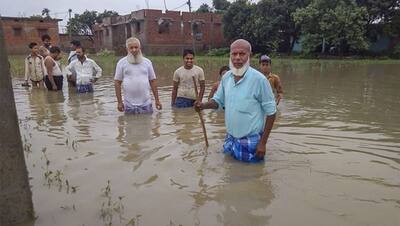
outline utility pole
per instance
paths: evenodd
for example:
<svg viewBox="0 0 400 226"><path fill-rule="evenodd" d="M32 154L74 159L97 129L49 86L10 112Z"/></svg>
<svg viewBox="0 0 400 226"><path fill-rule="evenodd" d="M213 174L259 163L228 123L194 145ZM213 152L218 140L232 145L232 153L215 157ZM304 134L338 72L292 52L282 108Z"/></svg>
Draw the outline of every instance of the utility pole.
<svg viewBox="0 0 400 226"><path fill-rule="evenodd" d="M72 36L71 25L71 23L70 26L68 26L68 30L70 42L72 40ZM69 22L70 24L71 22L71 17L72 9L70 9L68 10L69 16Z"/></svg>
<svg viewBox="0 0 400 226"><path fill-rule="evenodd" d="M189 12L191 16L191 27L192 43L192 48L194 53L196 52L195 49L195 39L194 34L193 23L194 19L191 9L191 2L192 1L188 0L187 5L188 3L189 11Z"/></svg>
<svg viewBox="0 0 400 226"><path fill-rule="evenodd" d="M166 0L164 0L164 3L165 11L168 11L166 3Z"/></svg>
<svg viewBox="0 0 400 226"><path fill-rule="evenodd" d="M3 30L3 23L0 16L0 94L2 98L0 98L0 129L0 218L0 225L9 225L18 223L33 219L33 212L32 195L29 184L28 173L25 162L23 149L19 127L9 67L8 57L6 52L4 35Z"/></svg>

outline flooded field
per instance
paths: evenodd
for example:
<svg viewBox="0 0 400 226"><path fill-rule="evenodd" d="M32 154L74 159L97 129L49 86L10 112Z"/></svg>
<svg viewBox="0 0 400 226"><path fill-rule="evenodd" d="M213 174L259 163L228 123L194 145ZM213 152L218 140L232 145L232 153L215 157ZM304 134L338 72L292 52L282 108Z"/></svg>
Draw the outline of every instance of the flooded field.
<svg viewBox="0 0 400 226"><path fill-rule="evenodd" d="M22 78L16 76L13 81L18 114L35 209L36 221L23 225L50 226L135 225L234 226L295 225L301 226L318 225L353 225L389 226L400 225L400 88L400 63L381 64L338 61L298 61L282 60L273 65L273 72L281 76L284 89L284 98L278 108L277 118L267 146L266 162L259 164L247 164L236 161L221 153L225 130L223 113L203 111L211 147L205 148L199 119L193 109L174 109L169 106L170 100L173 69L179 65L179 61L162 63L160 59L154 64L158 77L159 91L163 109L150 115L125 115L117 111L111 68L96 84L94 94L79 95L65 87L63 94L21 87ZM216 80L219 67L223 62L208 62L204 60L198 63L205 68L207 83L207 96L211 83ZM101 67L114 68L113 64Z"/></svg>

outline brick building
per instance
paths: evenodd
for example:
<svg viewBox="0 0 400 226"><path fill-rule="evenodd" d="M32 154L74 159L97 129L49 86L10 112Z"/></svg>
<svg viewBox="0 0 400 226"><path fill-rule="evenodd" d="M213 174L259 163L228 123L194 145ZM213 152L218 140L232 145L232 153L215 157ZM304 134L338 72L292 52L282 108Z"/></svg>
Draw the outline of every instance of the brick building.
<svg viewBox="0 0 400 226"><path fill-rule="evenodd" d="M106 49L113 50L118 54L125 54L125 40L130 37L136 37L142 42L142 48L146 54L153 55L159 55L180 54L184 48L192 48L192 38L191 23L193 19L193 27L196 50L201 51L223 47L226 45L223 35L222 28L222 15L211 13L194 13L174 11L167 11L164 13L160 10L143 9L143 10L135 11L128 15L105 18L102 23L95 25L95 46L96 50Z"/></svg>
<svg viewBox="0 0 400 226"><path fill-rule="evenodd" d="M63 52L69 53L71 44L69 43L73 40L77 40L80 41L81 45L85 48L87 52L95 52L94 43L89 39L92 38L85 35L72 35L70 39L70 36L67 34L59 34L59 40L60 38L59 46Z"/></svg>
<svg viewBox="0 0 400 226"><path fill-rule="evenodd" d="M48 19L36 18L14 17L1 17L1 20L3 27L5 37L5 41L8 54L29 54L28 44L31 42L36 42L40 45L42 43L41 38L42 35L46 34L50 35L53 44L59 44L59 32L58 23L62 19Z"/></svg>

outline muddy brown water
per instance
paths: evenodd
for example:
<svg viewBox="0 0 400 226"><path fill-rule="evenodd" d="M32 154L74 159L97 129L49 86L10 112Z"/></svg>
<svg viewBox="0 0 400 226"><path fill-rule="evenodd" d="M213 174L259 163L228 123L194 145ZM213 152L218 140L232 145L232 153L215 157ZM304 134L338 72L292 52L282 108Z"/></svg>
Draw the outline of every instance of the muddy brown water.
<svg viewBox="0 0 400 226"><path fill-rule="evenodd" d="M321 62L297 63L283 62L274 66L274 72L281 76L285 92L271 136L267 145L267 160L260 164L243 164L220 152L225 132L223 113L204 111L210 146L205 148L198 117L192 109L173 109L169 106L171 89L171 73L159 71L159 93L164 108L149 115L127 115L117 112L112 76L105 76L95 85L95 94L79 95L66 88L62 94L20 87L21 79L14 79L14 91L27 164L33 193L36 221L24 225L52 226L57 225L133 225L134 220L137 225L223 225L227 226L288 225L400 225L400 73L400 64ZM216 78L218 68L206 69L208 87Z"/></svg>

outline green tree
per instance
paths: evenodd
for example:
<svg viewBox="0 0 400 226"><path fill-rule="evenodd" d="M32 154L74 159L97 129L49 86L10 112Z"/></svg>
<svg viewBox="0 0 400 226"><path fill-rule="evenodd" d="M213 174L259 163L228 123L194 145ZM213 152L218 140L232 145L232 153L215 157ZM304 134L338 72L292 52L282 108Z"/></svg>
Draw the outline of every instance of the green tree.
<svg viewBox="0 0 400 226"><path fill-rule="evenodd" d="M222 21L224 25L223 30L225 38L229 41L232 41L239 38L244 38L251 42L254 36L250 28L251 23L250 16L254 9L255 5L246 0L238 0L232 3L231 3L229 7L224 14Z"/></svg>
<svg viewBox="0 0 400 226"><path fill-rule="evenodd" d="M195 11L198 13L205 13L212 12L211 6L210 8L208 5L209 4L204 3Z"/></svg>
<svg viewBox="0 0 400 226"><path fill-rule="evenodd" d="M370 24L379 22L383 20L388 19L392 16L393 12L400 8L400 1L398 0L356 0L356 2L359 6L364 7L367 9L368 14L367 21L368 25Z"/></svg>
<svg viewBox="0 0 400 226"><path fill-rule="evenodd" d="M318 51L318 49L322 49L321 53L325 53L325 44L340 55L345 53L358 51L367 49L368 46L365 35L366 27L366 17L368 16L366 8L357 6L354 0L313 0L307 7L298 9L296 11L293 15L295 21L297 25L301 25L303 38L302 42L304 51L310 53Z"/></svg>
<svg viewBox="0 0 400 226"><path fill-rule="evenodd" d="M387 34L391 37L397 38L400 37L400 9L396 9L398 10L393 11L392 15L390 15L390 17L386 22L384 26L384 30L386 34Z"/></svg>
<svg viewBox="0 0 400 226"><path fill-rule="evenodd" d="M254 50L258 52L268 52L275 51L282 40L280 27L281 23L284 18L284 14L281 14L281 4L276 4L279 0L261 0L253 10L249 19L251 22L246 26L247 30L247 35L253 45Z"/></svg>
<svg viewBox="0 0 400 226"><path fill-rule="evenodd" d="M42 16L44 16L44 18L48 19L52 18L50 16L50 10L47 8L43 8L42 12Z"/></svg>
<svg viewBox="0 0 400 226"><path fill-rule="evenodd" d="M230 5L230 2L226 0L213 0L213 6L217 13L218 12L223 12L227 10Z"/></svg>
<svg viewBox="0 0 400 226"><path fill-rule="evenodd" d="M383 34L392 38L397 38L400 34L399 30L400 24L399 16L400 8L400 0L356 0L357 4L366 8L368 12L367 25L367 35L369 39L374 40L378 37Z"/></svg>
<svg viewBox="0 0 400 226"><path fill-rule="evenodd" d="M94 41L93 37L92 36L94 33L94 25L97 23L101 23L103 19L103 18L111 16L117 16L118 14L117 12L113 11L106 11L106 10L102 13L99 14L97 11L90 11L86 10L81 14L75 14L74 17L69 20L67 24L67 30L71 32L73 34L83 35L87 36L89 40Z"/></svg>
<svg viewBox="0 0 400 226"><path fill-rule="evenodd" d="M258 44L261 52L268 52L277 50L280 46L280 51L284 51L290 54L294 44L299 37L300 31L300 26L296 26L292 16L297 8L304 7L308 4L309 0L299 0L295 1L291 0L260 0L257 4L251 17L251 29L254 36L253 41Z"/></svg>

